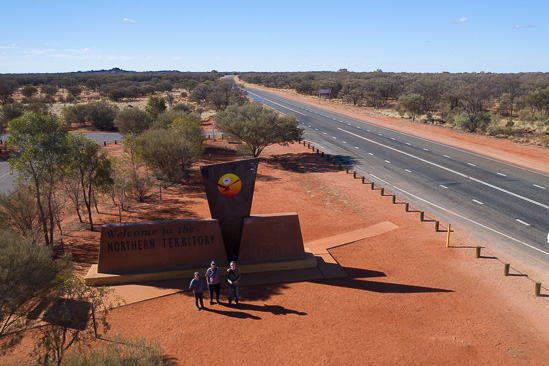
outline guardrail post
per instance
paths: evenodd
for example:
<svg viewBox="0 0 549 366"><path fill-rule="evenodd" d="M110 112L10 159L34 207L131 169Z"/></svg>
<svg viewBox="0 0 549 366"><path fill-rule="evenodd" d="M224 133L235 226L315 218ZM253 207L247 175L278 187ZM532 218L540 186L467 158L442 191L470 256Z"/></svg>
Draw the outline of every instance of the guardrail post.
<svg viewBox="0 0 549 366"><path fill-rule="evenodd" d="M451 224L448 224L447 236L446 247L449 247L450 237L451 228Z"/></svg>
<svg viewBox="0 0 549 366"><path fill-rule="evenodd" d="M505 263L504 266L504 276L508 276L509 275L510 265L509 263Z"/></svg>
<svg viewBox="0 0 549 366"><path fill-rule="evenodd" d="M420 221L423 222L424 220L424 213L422 210L420 213Z"/></svg>
<svg viewBox="0 0 549 366"><path fill-rule="evenodd" d="M440 224L438 220L436 221L435 222L435 232L438 232L439 230L439 228Z"/></svg>
<svg viewBox="0 0 549 366"><path fill-rule="evenodd" d="M535 296L538 297L541 295L541 282L536 282L535 285Z"/></svg>
<svg viewBox="0 0 549 366"><path fill-rule="evenodd" d="M405 212L409 212L409 204L407 201L405 204Z"/></svg>
<svg viewBox="0 0 549 366"><path fill-rule="evenodd" d="M480 258L481 256L481 248L482 247L478 246L476 248L476 255L475 253L476 258Z"/></svg>

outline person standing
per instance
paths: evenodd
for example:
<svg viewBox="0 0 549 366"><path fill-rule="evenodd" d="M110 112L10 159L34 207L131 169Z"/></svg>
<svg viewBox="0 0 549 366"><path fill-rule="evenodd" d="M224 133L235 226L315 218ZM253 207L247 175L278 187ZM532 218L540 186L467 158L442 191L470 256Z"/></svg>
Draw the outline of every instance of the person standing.
<svg viewBox="0 0 549 366"><path fill-rule="evenodd" d="M236 266L236 261L231 261L229 270L227 268L227 277L229 297L229 306L232 302L233 293L234 295L235 304L238 305L238 290L240 275L238 268Z"/></svg>
<svg viewBox="0 0 549 366"><path fill-rule="evenodd" d="M210 305L213 305L213 294L215 290L216 298L216 303L219 304L220 284L220 269L216 266L216 262L212 260L210 268L208 268L205 275L207 281L210 299Z"/></svg>
<svg viewBox="0 0 549 366"><path fill-rule="evenodd" d="M194 278L191 280L190 284L189 289L192 289L194 296L195 300L195 304L198 311L202 310L200 309L205 309L203 302L203 295L202 280L200 279L199 272L195 272L194 274ZM199 299L200 301L200 306L199 308L198 301Z"/></svg>

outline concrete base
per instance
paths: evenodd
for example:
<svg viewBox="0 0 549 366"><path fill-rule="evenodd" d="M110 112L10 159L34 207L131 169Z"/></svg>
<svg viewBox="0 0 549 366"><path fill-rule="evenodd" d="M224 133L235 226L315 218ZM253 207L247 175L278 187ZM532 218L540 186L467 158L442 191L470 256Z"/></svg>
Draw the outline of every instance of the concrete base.
<svg viewBox="0 0 549 366"><path fill-rule="evenodd" d="M156 272L142 273L110 274L97 272L98 266L94 263L85 278L86 283L90 285L113 285L163 280L174 279L192 279L194 272L198 271L203 278L205 274L206 269L203 265L199 268L176 268ZM290 270L313 269L317 267L317 259L307 247L305 251L305 257L290 258L279 261L246 261L238 262L238 268L242 274L255 273L285 271ZM227 266L220 263L221 274L225 273Z"/></svg>

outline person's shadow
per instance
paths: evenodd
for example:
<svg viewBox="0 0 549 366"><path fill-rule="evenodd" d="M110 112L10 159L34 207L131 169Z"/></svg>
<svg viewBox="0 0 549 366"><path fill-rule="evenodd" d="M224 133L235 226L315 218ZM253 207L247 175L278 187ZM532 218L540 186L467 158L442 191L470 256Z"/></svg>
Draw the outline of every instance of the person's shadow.
<svg viewBox="0 0 549 366"><path fill-rule="evenodd" d="M245 304L241 303L237 305L229 305L225 303L222 303L218 305L212 305L202 310L206 311L240 319L247 319L260 320L263 318L248 313L247 311L267 312L276 315L285 315L294 314L302 316L308 314L291 309L287 309L282 306L276 305L270 305L264 304L263 306L250 304Z"/></svg>

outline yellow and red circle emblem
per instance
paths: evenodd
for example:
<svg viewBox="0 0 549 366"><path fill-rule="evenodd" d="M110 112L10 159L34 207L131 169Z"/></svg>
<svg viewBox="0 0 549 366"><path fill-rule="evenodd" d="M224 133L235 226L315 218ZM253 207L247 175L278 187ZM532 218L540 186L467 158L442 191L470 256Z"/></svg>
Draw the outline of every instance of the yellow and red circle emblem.
<svg viewBox="0 0 549 366"><path fill-rule="evenodd" d="M229 173L221 176L218 182L218 188L221 194L227 197L231 197L234 196L240 192L242 184L240 179L237 175Z"/></svg>

